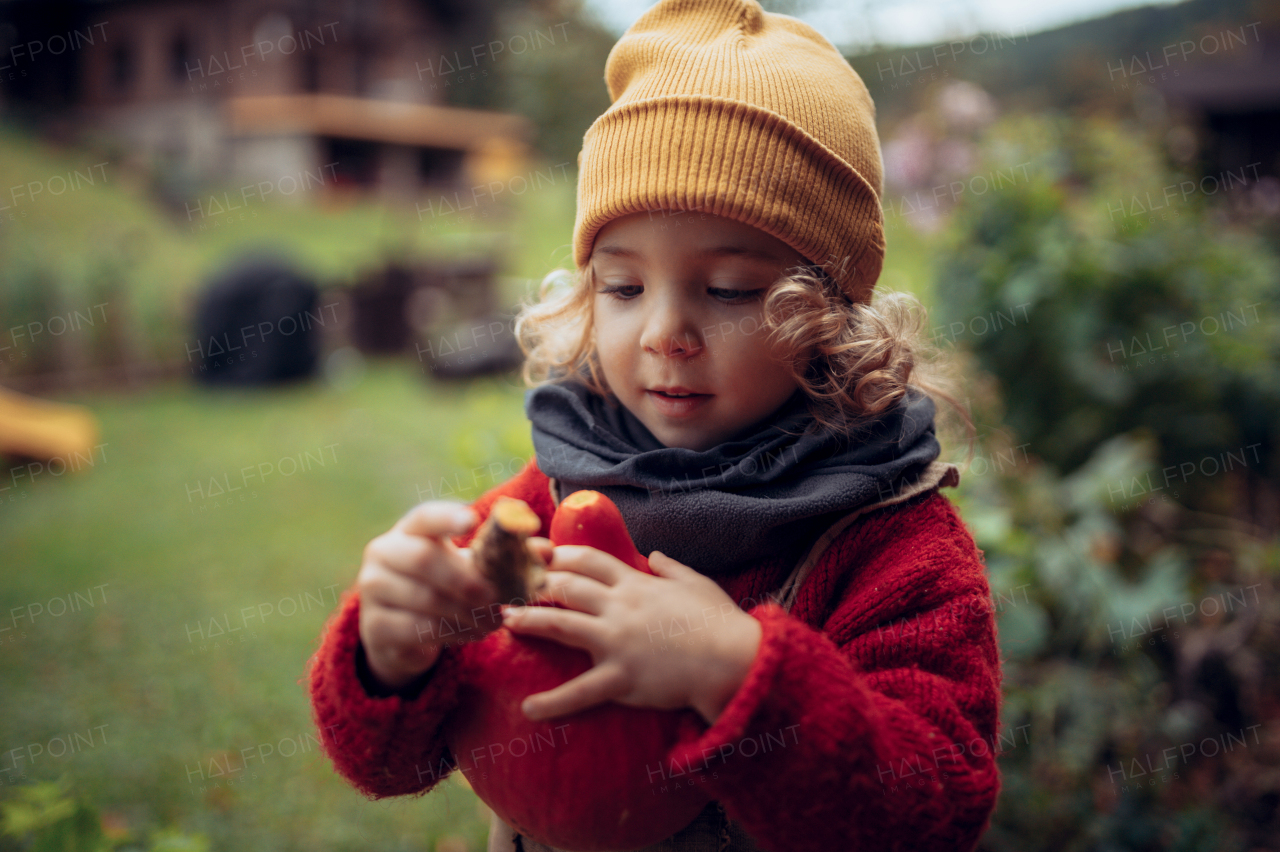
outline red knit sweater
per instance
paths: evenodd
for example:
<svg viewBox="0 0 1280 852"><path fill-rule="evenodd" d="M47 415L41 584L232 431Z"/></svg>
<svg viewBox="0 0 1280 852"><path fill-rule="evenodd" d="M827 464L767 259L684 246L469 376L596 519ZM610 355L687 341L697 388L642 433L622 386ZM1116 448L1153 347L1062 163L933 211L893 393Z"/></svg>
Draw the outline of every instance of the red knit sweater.
<svg viewBox="0 0 1280 852"><path fill-rule="evenodd" d="M995 760L1001 682L993 610L980 552L951 502L935 488L905 502L865 513L836 536L801 585L790 614L766 597L782 585L792 565L764 562L719 583L764 628L760 649L744 681L714 724L676 748L669 762L706 775L695 781L766 849L823 852L838 850L969 850L976 845L994 808L1000 781ZM358 596L351 590L327 625L309 671L314 717L337 771L372 798L426 792L456 765L440 733L456 701L460 654L448 648L434 667L409 689L380 697L368 679L358 632ZM519 496L539 514L545 537L554 508L547 479L532 460L521 473L478 498L472 506L483 519L498 495ZM465 547L474 532L453 540Z"/></svg>

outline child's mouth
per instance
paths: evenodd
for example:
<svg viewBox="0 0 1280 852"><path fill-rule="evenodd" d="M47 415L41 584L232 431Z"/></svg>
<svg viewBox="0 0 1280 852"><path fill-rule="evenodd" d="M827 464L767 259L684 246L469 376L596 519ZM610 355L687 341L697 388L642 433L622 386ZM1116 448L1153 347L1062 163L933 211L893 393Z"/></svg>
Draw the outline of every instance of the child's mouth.
<svg viewBox="0 0 1280 852"><path fill-rule="evenodd" d="M647 394L653 401L658 411L668 416L679 416L689 414L699 408L713 396L711 394L689 393L670 393L662 391L646 390Z"/></svg>

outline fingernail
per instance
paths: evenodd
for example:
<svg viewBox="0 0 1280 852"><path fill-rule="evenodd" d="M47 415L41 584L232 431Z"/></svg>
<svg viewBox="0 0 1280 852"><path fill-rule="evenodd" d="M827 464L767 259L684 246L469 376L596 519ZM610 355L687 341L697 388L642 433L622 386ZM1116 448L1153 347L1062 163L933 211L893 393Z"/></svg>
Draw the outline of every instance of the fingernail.
<svg viewBox="0 0 1280 852"><path fill-rule="evenodd" d="M524 608L520 606L504 606L502 609L502 616L504 621L512 621L519 617L523 613Z"/></svg>
<svg viewBox="0 0 1280 852"><path fill-rule="evenodd" d="M470 529L474 521L474 513L469 508L461 507L454 512L454 522L457 528L464 530Z"/></svg>

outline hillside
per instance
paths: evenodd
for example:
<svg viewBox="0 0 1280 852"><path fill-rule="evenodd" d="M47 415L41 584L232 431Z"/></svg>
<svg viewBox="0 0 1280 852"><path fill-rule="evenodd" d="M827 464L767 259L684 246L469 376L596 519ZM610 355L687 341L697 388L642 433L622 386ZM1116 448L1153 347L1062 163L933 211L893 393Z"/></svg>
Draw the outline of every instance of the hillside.
<svg viewBox="0 0 1280 852"><path fill-rule="evenodd" d="M1280 26L1280 5L1259 0L1191 0L1176 5L1140 7L1038 33L1015 30L993 33L961 41L882 49L848 57L875 99L882 128L919 107L930 85L950 78L975 82L996 97L1005 108L1035 110L1050 108L1074 110L1112 109L1131 102L1133 90L1160 73L1173 74L1202 61L1253 48L1261 41L1274 45L1274 34Z"/></svg>

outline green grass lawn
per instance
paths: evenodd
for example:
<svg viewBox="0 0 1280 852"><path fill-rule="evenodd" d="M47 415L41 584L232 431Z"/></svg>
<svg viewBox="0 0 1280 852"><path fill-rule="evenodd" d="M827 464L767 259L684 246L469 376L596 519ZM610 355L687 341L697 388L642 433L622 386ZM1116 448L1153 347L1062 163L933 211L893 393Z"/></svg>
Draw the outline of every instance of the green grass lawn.
<svg viewBox="0 0 1280 852"><path fill-rule="evenodd" d="M101 444L92 465L75 474L5 477L0 503L5 579L0 596L0 676L4 684L0 729L0 802L19 784L65 777L76 794L104 813L118 815L135 831L165 825L208 836L214 849L434 849L437 839L454 835L481 849L488 827L472 793L453 779L428 797L370 804L336 775L317 747L302 674L337 596L354 582L364 544L393 524L410 506L435 494L470 500L532 453L518 379L509 376L456 386L432 385L408 362L374 363L356 386L340 391L320 381L272 392L211 392L187 385L165 386L143 396L79 396L101 420ZM210 765L243 768L215 779ZM263 758L237 763L243 748Z"/></svg>

